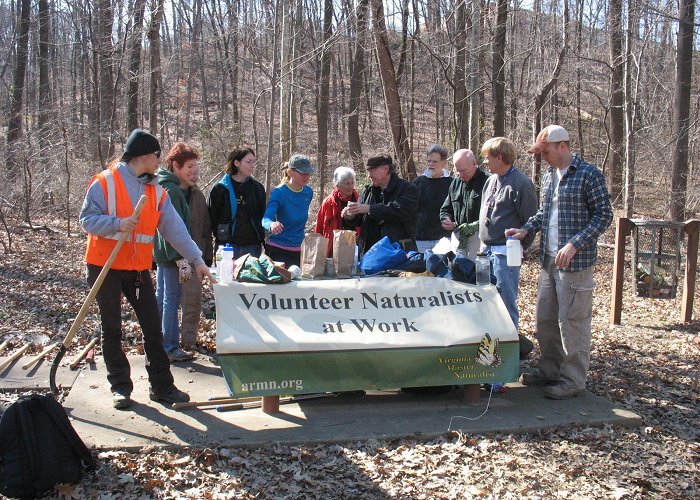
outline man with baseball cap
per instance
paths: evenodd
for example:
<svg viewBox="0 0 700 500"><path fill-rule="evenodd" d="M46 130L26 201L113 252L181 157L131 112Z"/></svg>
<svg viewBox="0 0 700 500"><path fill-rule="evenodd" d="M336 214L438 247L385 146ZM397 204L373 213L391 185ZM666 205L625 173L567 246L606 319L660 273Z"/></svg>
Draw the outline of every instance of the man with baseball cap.
<svg viewBox="0 0 700 500"><path fill-rule="evenodd" d="M345 218L354 221L356 226L361 226L358 244L360 257L385 235L393 242L401 240L415 240L416 234L416 215L418 203L418 191L414 184L399 177L391 155L387 154L378 154L367 159L366 169L372 183L366 186L361 194L359 203L347 206L340 214Z"/></svg>
<svg viewBox="0 0 700 500"><path fill-rule="evenodd" d="M550 125L541 131L528 153L539 154L550 166L542 180L540 209L522 228L510 228L505 231L506 235L520 239L541 230L540 257L542 268L538 284L537 313L537 338L540 345L541 355L537 369L533 372L522 374L520 381L525 385L546 385L545 396L551 399L566 399L576 396L585 390L586 376L589 367L591 339L592 295L594 287L593 268L597 255L597 239L610 226L613 217L610 199L603 175L595 166L588 164L570 150L568 132L560 125Z"/></svg>

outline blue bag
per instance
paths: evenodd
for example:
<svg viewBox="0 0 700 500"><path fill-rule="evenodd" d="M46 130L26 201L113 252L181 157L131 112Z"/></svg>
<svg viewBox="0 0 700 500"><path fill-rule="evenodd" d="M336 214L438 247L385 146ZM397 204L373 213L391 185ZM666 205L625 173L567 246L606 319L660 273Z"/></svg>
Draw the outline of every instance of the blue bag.
<svg viewBox="0 0 700 500"><path fill-rule="evenodd" d="M406 253L398 242L394 243L390 242L389 238L385 236L372 246L364 255L359 263L359 267L365 275L373 275L390 269L394 269L400 266L408 260Z"/></svg>

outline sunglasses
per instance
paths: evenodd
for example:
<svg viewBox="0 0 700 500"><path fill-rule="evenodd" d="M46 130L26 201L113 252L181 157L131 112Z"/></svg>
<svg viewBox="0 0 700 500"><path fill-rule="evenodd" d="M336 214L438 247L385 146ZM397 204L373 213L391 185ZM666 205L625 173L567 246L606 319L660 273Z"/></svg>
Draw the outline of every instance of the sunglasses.
<svg viewBox="0 0 700 500"><path fill-rule="evenodd" d="M158 151L154 151L153 154L158 158L160 158L161 152L159 149Z"/></svg>

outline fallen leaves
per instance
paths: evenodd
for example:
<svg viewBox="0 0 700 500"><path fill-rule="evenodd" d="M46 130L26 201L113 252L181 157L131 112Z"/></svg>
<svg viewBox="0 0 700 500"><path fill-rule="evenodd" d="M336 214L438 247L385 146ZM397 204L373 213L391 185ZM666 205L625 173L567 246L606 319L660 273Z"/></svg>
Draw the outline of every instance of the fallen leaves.
<svg viewBox="0 0 700 500"><path fill-rule="evenodd" d="M255 449L225 447L214 449L182 448L165 450L152 445L136 451L109 450L98 453L99 466L78 485L60 486L53 497L62 499L189 498L195 499L264 498L485 498L492 499L587 498L691 498L700 496L700 437L698 408L700 388L700 321L678 324L679 301L634 297L629 280L625 284L622 326L609 326L610 277L612 273L612 250L602 247L596 273L598 288L594 295L593 342L588 389L642 416L644 424L637 429L580 426L542 430L531 434L483 435L449 432L433 440L404 439L388 441L373 439L351 443L320 445L271 445ZM7 299L0 304L0 337L18 340L50 338L65 331L87 293L81 259L85 238L50 237L45 261L36 257L34 248L41 248L36 235L26 230L17 241L18 254L0 256L0 273ZM522 333L534 338L537 261L530 259L522 267L519 303ZM198 352L205 354L215 351L215 321L203 318ZM125 306L125 346L138 352L140 348L139 326ZM99 318L93 308L72 348L77 351L99 326ZM700 286L696 288L695 311L700 309ZM32 262L32 272L24 271L22 262ZM16 396L0 395L3 402Z"/></svg>

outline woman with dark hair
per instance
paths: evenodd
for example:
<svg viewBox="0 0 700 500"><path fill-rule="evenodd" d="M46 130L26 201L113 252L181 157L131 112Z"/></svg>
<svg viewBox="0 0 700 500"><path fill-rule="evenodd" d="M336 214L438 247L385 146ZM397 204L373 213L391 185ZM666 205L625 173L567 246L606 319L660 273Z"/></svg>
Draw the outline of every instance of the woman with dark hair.
<svg viewBox="0 0 700 500"><path fill-rule="evenodd" d="M153 258L157 266L156 279L157 277L156 296L162 323L164 348L171 362L188 360L193 357L193 353L183 350L180 346L180 333L178 313L181 296L181 283L191 279L191 270L188 262L158 233L154 243ZM198 168L199 153L196 149L179 141L171 148L166 157L167 170L162 168L157 172L158 182L168 194L175 209L184 222L191 236L192 220L188 200L193 184L193 174Z"/></svg>
<svg viewBox="0 0 700 500"><path fill-rule="evenodd" d="M233 150L228 156L226 166L226 173L220 181L211 190L209 201L209 211L216 247L230 242L234 250L234 259L248 253L259 258L265 233L261 222L265 211L266 201L266 195L264 187L252 177L257 161L254 149L247 147L240 147Z"/></svg>

